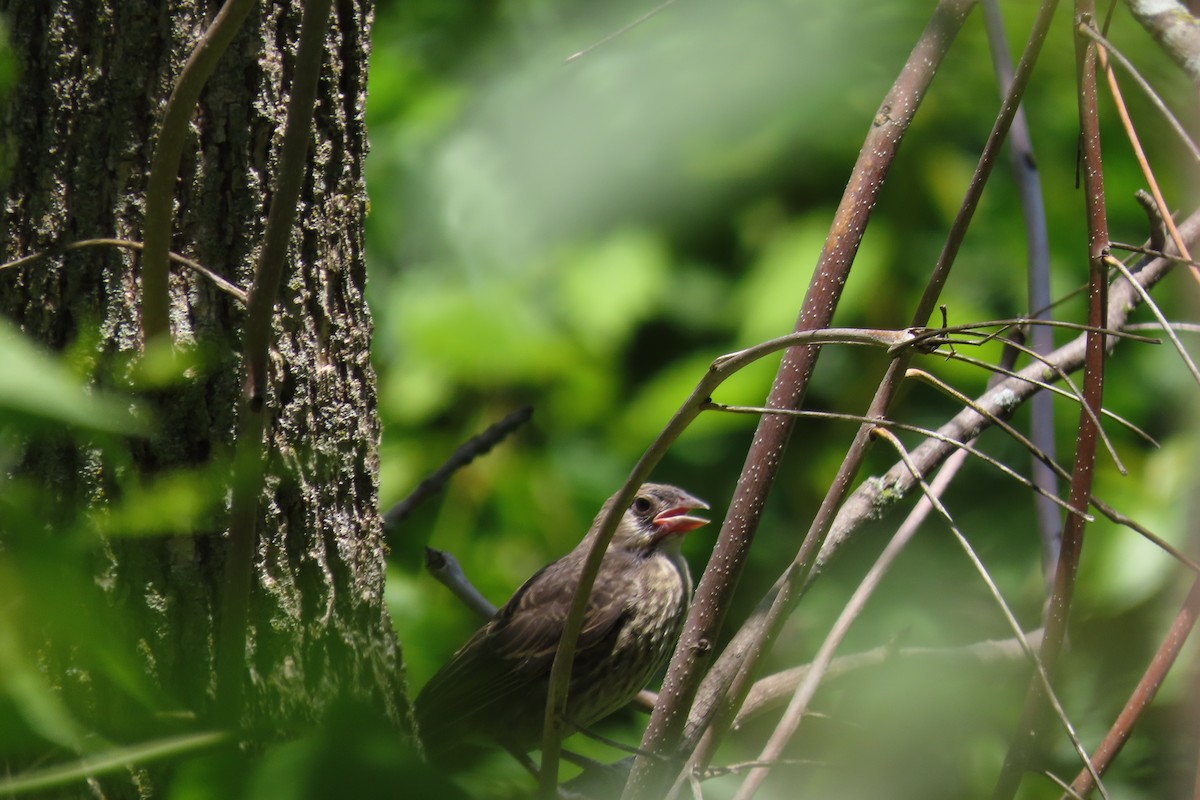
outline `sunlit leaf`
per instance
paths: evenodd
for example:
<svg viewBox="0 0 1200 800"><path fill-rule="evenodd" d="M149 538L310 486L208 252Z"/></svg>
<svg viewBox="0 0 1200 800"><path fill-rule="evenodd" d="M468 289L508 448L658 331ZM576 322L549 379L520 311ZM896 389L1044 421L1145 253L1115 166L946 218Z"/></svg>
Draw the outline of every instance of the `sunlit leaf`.
<svg viewBox="0 0 1200 800"><path fill-rule="evenodd" d="M148 425L131 402L91 389L58 362L54 356L42 350L6 322L0 321L0 405L0 412L7 410L40 419L86 428L124 434L146 433Z"/></svg>

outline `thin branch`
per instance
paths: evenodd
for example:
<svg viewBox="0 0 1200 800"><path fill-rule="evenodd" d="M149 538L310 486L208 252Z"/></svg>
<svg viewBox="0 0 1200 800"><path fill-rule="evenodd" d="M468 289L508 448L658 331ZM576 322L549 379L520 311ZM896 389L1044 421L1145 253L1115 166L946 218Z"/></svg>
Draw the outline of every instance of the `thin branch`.
<svg viewBox="0 0 1200 800"><path fill-rule="evenodd" d="M21 267L46 259L77 250L95 247L115 247L141 252L144 248L143 244L135 241L115 238L97 238L76 241L30 254L9 262L0 264L0 271ZM247 293L242 289L210 269L195 261L172 251L167 254L171 262L184 266L210 280L220 290L240 301L244 306L247 302Z"/></svg>
<svg viewBox="0 0 1200 800"><path fill-rule="evenodd" d="M267 356L270 344L274 308L286 269L288 252L297 215L300 193L307 170L318 79L321 71L328 16L332 0L310 0L304 4L298 50L278 162L278 171L254 279L249 291L250 300L244 335L244 346L250 403L255 407L262 405L267 379Z"/></svg>
<svg viewBox="0 0 1200 800"><path fill-rule="evenodd" d="M1107 734L1093 754L1093 762L1097 771L1102 775L1118 754L1132 733L1134 727L1144 711L1148 708L1194 627L1200 612L1200 579L1196 579L1171 626L1133 692ZM1086 796L1094 787L1093 775L1085 770L1080 772L1073 781L1069 791L1080 797Z"/></svg>
<svg viewBox="0 0 1200 800"><path fill-rule="evenodd" d="M175 204L175 190L183 149L188 139L187 130L201 92L228 46L250 12L258 4L253 0L226 0L210 26L201 37L175 83L160 126L147 184L145 201L146 213L143 225L144 252L141 261L142 295L141 307L143 340L147 344L153 339L170 333L169 312L170 307L168 262Z"/></svg>
<svg viewBox="0 0 1200 800"><path fill-rule="evenodd" d="M1100 415L1095 415L1084 401L1082 393L1066 372L1044 356L1012 339L993 335L1008 347L1024 353L1055 371L1063 382L1071 391L1072 399L1076 401L1081 413L1089 415L1102 442L1119 472L1123 475L1127 474L1127 470L1118 455L1114 446L1100 422ZM1158 344L1158 339L1148 339L1123 332L1116 333L1111 329L1093 330L1108 337L1117 336ZM951 354L952 359L958 354ZM1086 326L1079 326L1087 330Z"/></svg>
<svg viewBox="0 0 1200 800"><path fill-rule="evenodd" d="M1006 421L993 415L964 394L925 370L910 368L906 373L906 377L918 380L929 385L963 405L973 409L990 420L992 425L999 428L1023 446L1032 456L1035 462L1049 470L1054 477L1068 479L1070 474L1051 457L1043 451L1031 440ZM1046 489L1042 483L1033 481L1040 491L1053 496L1053 492ZM1052 487L1057 484L1051 482Z"/></svg>
<svg viewBox="0 0 1200 800"><path fill-rule="evenodd" d="M699 583L693 603L642 742L642 749L665 754L676 752L701 680L713 657L716 641L792 428L790 419L771 415L760 420L709 563ZM973 0L940 0L930 21L883 101L863 144L805 295L795 330L821 329L829 324L868 223L898 149L941 62L974 4ZM802 403L819 351L816 347L790 349L783 357L766 405L794 409ZM671 781L670 770L657 762L638 758L622 798L660 799Z"/></svg>
<svg viewBox="0 0 1200 800"><path fill-rule="evenodd" d="M748 414L781 414L800 418L841 420L918 433L930 440L940 441L978 458L1036 493L1045 492L1040 487L999 460L984 453L972 445L930 429L889 419L873 418L853 414L803 409L799 410L727 405L710 401L704 408L722 412ZM1094 521L1091 516L1073 507L1056 496L1046 494L1049 499L1069 514L1080 514L1088 521ZM1024 444L1029 440L1018 434L1018 441ZM998 421L993 414L987 414L989 419Z"/></svg>
<svg viewBox="0 0 1200 800"><path fill-rule="evenodd" d="M480 433L461 444L437 470L422 480L412 492L383 515L385 529L392 529L413 512L417 507L440 491L453 474L485 454L531 419L534 407L527 405L512 412Z"/></svg>
<svg viewBox="0 0 1200 800"><path fill-rule="evenodd" d="M486 620L496 615L497 607L487 600L467 578L456 558L448 552L429 547L425 547L425 565L428 572L448 589L469 609Z"/></svg>
<svg viewBox="0 0 1200 800"><path fill-rule="evenodd" d="M887 440L897 452L921 488L922 492L945 522L984 582L998 607L1035 669L1035 682L1040 686L1085 768L1096 781L1097 789L1106 800L1108 795L1091 761L1053 688L1052 682L1044 661L1032 647L1015 616L981 560L940 499L926 482L900 441L890 432L885 429L878 429L877 435ZM1045 639L1043 639L1041 652L1045 653Z"/></svg>
<svg viewBox="0 0 1200 800"><path fill-rule="evenodd" d="M625 25L578 51L565 58L563 64L571 63L587 55L598 48L628 33L646 22L673 4L676 0L665 0L661 3Z"/></svg>
<svg viewBox="0 0 1200 800"><path fill-rule="evenodd" d="M1088 324L1101 328L1107 326L1109 284L1106 264L1108 237L1097 97L1096 45L1081 34L1075 39L1084 196L1087 211L1089 284L1088 301ZM1104 334L1086 333L1083 390L1085 402L1094 414L1080 414L1069 496L1071 507L1082 508L1090 501L1098 431L1094 419L1102 404L1107 343ZM1061 550L1052 591L1047 606L1045 637L1041 649L1041 661L1047 675L1054 673L1065 638L1068 614L1073 596L1086 522L1076 514L1066 518ZM1009 800L1015 795L1032 754L1046 698L1053 700L1048 681L1039 669L1039 679L1031 683L1016 732L993 791L993 800ZM1076 0L1075 18L1078 25L1094 16L1094 4L1088 0Z"/></svg>
<svg viewBox="0 0 1200 800"><path fill-rule="evenodd" d="M1168 259L1173 262L1195 267L1200 267L1200 261L1188 258L1184 258L1176 254L1170 254L1148 247L1114 241L1109 244L1111 249L1133 252L1149 256ZM1132 329L1132 326L1126 329Z"/></svg>
<svg viewBox="0 0 1200 800"><path fill-rule="evenodd" d="M1062 397L1082 406L1082 397L1072 381L1064 380L1074 391L1067 391L1045 381L1039 380L1027 374L966 356L959 353L950 354L951 359L955 360L1024 382ZM1107 409L1102 409L1100 416L1112 420L1122 427L1133 433L1153 447L1161 447L1160 443L1148 433L1127 419ZM1050 361L1055 372L1063 370L1059 364Z"/></svg>

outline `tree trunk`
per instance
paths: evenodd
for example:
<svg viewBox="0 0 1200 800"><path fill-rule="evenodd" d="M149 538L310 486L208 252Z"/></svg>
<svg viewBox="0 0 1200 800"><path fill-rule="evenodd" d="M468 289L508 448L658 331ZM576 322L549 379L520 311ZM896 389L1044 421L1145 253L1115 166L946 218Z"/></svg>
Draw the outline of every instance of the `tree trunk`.
<svg viewBox="0 0 1200 800"><path fill-rule="evenodd" d="M246 721L283 731L319 717L335 698L368 702L409 731L399 650L384 603L384 548L377 499L378 424L374 377L369 358L371 321L363 294L364 118L370 0L337 0L330 15L306 176L275 321L270 378L267 477L259 508L244 687ZM75 716L102 734L146 729L130 718L180 711L206 718L215 706L214 662L228 526L229 476L242 386L241 337L246 307L199 273L171 267L171 336L192 366L164 384L149 386L136 362L141 352L138 253L103 245L69 252L0 275L0 309L30 336L90 367L97 386L137 387L154 408L154 434L118 445L63 435L25 448L17 469L48 493L41 536L54 537L171 475L206 476L215 488L209 513L161 520L155 537L104 536L94 541L79 597L100 592L114 638L156 692L162 706L131 711L124 688L54 630L35 631L42 669ZM126 0L0 0L19 67L17 85L3 107L1 261L87 239L107 237L141 241L147 178L165 103L180 72L219 4L192 0L130 2ZM272 193L303 3L258 2L216 68L194 113L176 188L172 248L246 289L250 285Z"/></svg>

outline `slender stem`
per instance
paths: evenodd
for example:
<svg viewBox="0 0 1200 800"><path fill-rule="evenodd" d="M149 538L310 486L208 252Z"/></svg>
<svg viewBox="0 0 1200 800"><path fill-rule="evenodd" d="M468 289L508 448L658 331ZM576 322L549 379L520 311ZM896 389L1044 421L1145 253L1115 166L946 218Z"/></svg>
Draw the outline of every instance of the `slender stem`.
<svg viewBox="0 0 1200 800"><path fill-rule="evenodd" d="M262 404L267 377L267 356L270 342L274 308L285 271L301 188L307 171L307 154L310 143L318 79L321 70L325 36L331 0L309 0L304 5L297 59L278 164L278 172L253 284L250 288L244 343L250 398L253 404Z"/></svg>
<svg viewBox="0 0 1200 800"><path fill-rule="evenodd" d="M789 419L772 415L761 419L710 560L700 581L694 601L641 745L644 751L666 755L676 751L700 683L716 652L714 647L793 425ZM899 146L939 66L975 1L971 0L940 0L931 20L876 115L835 216L796 323L796 330L818 329L829 325L868 222ZM801 404L820 350L808 347L789 350L782 360L766 405L794 409ZM671 780L671 765L662 759L638 758L622 797L660 799Z"/></svg>
<svg viewBox="0 0 1200 800"><path fill-rule="evenodd" d="M1082 170L1089 233L1088 256L1089 271L1088 324L1101 327L1107 324L1108 296L1108 271L1105 259L1109 250L1097 104L1096 45L1084 35L1077 35L1076 41L1078 93L1081 134ZM1085 521L1077 515L1070 515L1065 522L1062 545L1053 587L1047 606L1046 631L1041 650L1041 660L1048 675L1053 677L1063 645L1083 540ZM993 800L1009 800L1015 795L1033 752L1037 733L1044 715L1046 692L1039 680L1031 683L1015 736L1007 754L993 793ZM1096 416L1080 413L1069 500L1073 508L1083 508L1090 500L1097 440ZM1086 334L1083 391L1084 402L1096 413L1101 408L1107 337L1097 331ZM1091 0L1077 0L1075 9L1076 25L1085 24L1095 13Z"/></svg>
<svg viewBox="0 0 1200 800"><path fill-rule="evenodd" d="M1049 240L1042 189L1027 118L1022 107L1018 107L1013 120L1009 143L1009 161L1019 195L1026 233L1028 307L1036 318L1043 319L1048 316L1051 303ZM1013 80L1013 68L998 0L983 0L983 10L994 66L1002 92L1008 92ZM1061 524L1059 512L1042 496L1034 497L1034 506L1042 547L1043 571L1048 584L1061 542ZM1037 449L1052 460L1056 458L1053 401L1048 393L1037 393L1030 399L1030 437ZM1047 326L1030 326L1029 338L1033 351L1044 355L1054 350L1053 333ZM1032 479L1051 495L1058 492L1057 479L1044 464L1035 459L1032 465Z"/></svg>
<svg viewBox="0 0 1200 800"><path fill-rule="evenodd" d="M140 252L144 251L144 244L135 241L116 238L97 238L74 241L45 250L29 254L18 259L0 264L0 271L25 266L67 252L94 247L116 247ZM168 257L171 263L179 264L207 278L220 290L240 301L244 306L248 299L245 291L223 277L198 262L173 252L169 252Z"/></svg>
<svg viewBox="0 0 1200 800"><path fill-rule="evenodd" d="M739 664L726 691L710 690L707 697L724 698L706 714L705 728L685 769L701 769L707 764L754 680L758 660L770 649L784 622L801 595L835 522L838 512L868 451L872 425L863 425L858 431L794 559L776 585L779 589L753 642L738 654ZM966 194L948 234L947 239L912 318L912 326L924 325L933 312L1000 149L1045 40L1058 0L1046 0L1042 5L1010 86L979 159ZM885 416L907 366L906 356L901 353L890 364L865 415L869 419L879 419Z"/></svg>
<svg viewBox="0 0 1200 800"><path fill-rule="evenodd" d="M1102 742L1093 753L1092 760L1097 771L1102 775L1119 753L1132 733L1133 727L1152 701L1194 627L1200 612L1200 578L1193 584L1170 628L1130 697ZM1081 770L1072 783L1071 790L1080 796L1085 796L1096 786L1093 777L1087 770Z"/></svg>
<svg viewBox="0 0 1200 800"><path fill-rule="evenodd" d="M197 44L177 80L167 104L157 138L146 190L146 211L142 238L144 246L141 262L142 294L141 308L144 343L169 333L169 277L168 262L175 203L175 190L182 153L187 140L187 128L202 90L228 46L250 12L256 6L256 0L227 0Z"/></svg>
<svg viewBox="0 0 1200 800"><path fill-rule="evenodd" d="M279 291L300 192L307 165L307 154L331 0L310 0L304 5L296 65L289 99L277 177L255 279L250 289L244 345L245 349L246 391L240 408L232 490L229 551L227 555L217 654L217 699L224 714L235 721L241 712L250 587L255 555L257 514L267 455L268 411L263 401L266 381L266 366L275 299Z"/></svg>

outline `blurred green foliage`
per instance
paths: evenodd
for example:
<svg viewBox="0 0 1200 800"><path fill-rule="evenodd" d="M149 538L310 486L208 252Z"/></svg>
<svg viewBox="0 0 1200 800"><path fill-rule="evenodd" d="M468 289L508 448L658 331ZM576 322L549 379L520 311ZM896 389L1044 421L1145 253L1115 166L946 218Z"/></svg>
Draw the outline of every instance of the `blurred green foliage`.
<svg viewBox="0 0 1200 800"><path fill-rule="evenodd" d="M382 487L385 506L404 495L463 441L520 404L535 406L533 424L455 477L443 495L394 534L388 592L414 689L418 688L478 623L418 566L424 543L452 551L485 594L498 604L535 569L566 551L716 356L790 331L834 211L877 106L927 19L932 4L909 2L870 7L810 2L679 3L567 64L563 61L648 10L646 4L512 1L472 14L442 3L381 3L371 73L368 243L384 436ZM901 666L830 690L820 709L845 717L811 733L827 769L779 771L812 784L812 796L962 797L987 793L1023 695L1023 667L930 674ZM836 314L838 325L905 327L959 204L1000 101L979 13L974 14L938 76L900 152ZM1094 738L1111 719L1179 598L1181 573L1171 560L1132 533L1101 520L1090 528L1081 578L1078 644L1063 694ZM1164 440L1158 451L1117 426L1108 428L1131 475L1102 466L1097 493L1179 546L1187 546L1189 487L1195 467L1194 387L1168 348L1122 344L1109 375L1105 402ZM1007 635L1001 617L943 527L932 521L887 580L843 649L848 652L892 641L948 645ZM1064 297L1086 283L1086 232L1075 164L1077 116L1069 9L1061 10L1025 102L1046 198L1055 297ZM951 324L1026 314L1026 249L1021 212L1006 163L1001 163L989 185L943 297ZM985 465L969 465L947 499L1024 623L1036 625L1043 590L1030 493ZM790 559L854 431L850 423L799 422L730 620L736 622ZM655 473L724 507L741 467L755 420L705 414ZM899 517L865 531L806 599L773 659L779 667L805 661ZM806 404L862 414L886 364L877 352L826 347ZM1113 238L1141 242L1147 225L1131 194L1144 184L1106 97L1104 107L1106 181ZM1185 210L1194 204L1193 170L1143 97L1123 79L1128 103L1170 203ZM1111 35L1189 123L1196 117L1191 89L1140 28L1119 10ZM1136 765L1179 731L1170 716L1185 687L1171 684L1160 720L1111 784L1130 796L1152 795L1191 767L1150 779ZM905 389L896 410L901 419L935 427L957 409L927 386ZM878 721L856 762L877 761L891 788L846 782L837 749ZM718 401L761 405L778 361L771 357L719 390ZM521 796L529 787L502 762L472 779L474 797ZM976 368L928 358L920 363L972 396L988 379ZM1179 274L1158 294L1170 317L1195 315L1194 290ZM1060 460L1069 463L1078 411L1056 400ZM980 446L1024 473L1029 456L993 431ZM1005 4L1014 56L1032 20L1034 4ZM699 531L685 546L699 572L716 531ZM610 727L636 743L642 721L630 715ZM1055 310L1059 319L1083 318L1078 296ZM877 473L896 459L880 449L869 464ZM1118 653L1096 637L1139 641ZM578 741L572 744L611 760L613 753ZM1047 781L1027 796L1058 796ZM994 344L969 355L996 360ZM725 760L755 755L733 745ZM1055 766L1072 775L1069 751ZM775 796L796 796L782 780Z"/></svg>
<svg viewBox="0 0 1200 800"><path fill-rule="evenodd" d="M932 3L845 4L798 0L687 0L609 42L603 38L649 10L646 3L506 0L483 4L378 0L371 70L368 249L383 438L381 485L384 507L400 499L466 439L522 404L535 406L534 422L459 474L391 538L387 596L415 691L478 624L419 567L424 544L453 551L480 589L497 604L535 570L571 547L714 357L790 331L858 149L882 97L926 21ZM170 703L140 680L119 620L105 618L92 575L98 532L115 539L199 529L222 507L223 463L129 483L104 514L55 505L47 488L0 476L0 748L22 756L107 749L76 721L22 638L33 631L76 643L132 701L113 726L157 742L145 721ZM900 663L833 681L817 700L826 717L806 722L796 754L816 763L781 768L762 796L965 797L986 794L1011 734L1027 677L1024 667ZM979 14L970 21L917 116L878 206L835 318L840 326L903 328L939 252L999 103ZM348 708L331 715L326 727L254 756L208 741L172 776L170 798L377 796L526 797L532 784L507 756L494 759L455 786L423 769L368 711ZM1154 546L1101 520L1089 527L1062 696L1087 743L1098 741L1159 640L1188 577ZM1195 552L1196 389L1169 348L1122 343L1108 373L1105 403L1161 440L1158 450L1115 424L1108 429L1130 475L1102 462L1095 493L1177 545ZM55 358L0 325L0 464L12 466L19 440L52 450L62 436L88 437L111 460L121 457L110 436L153 432L153 423L120 389L168 385L187 365L155 354L95 387L87 345ZM945 528L931 521L884 583L843 648L846 653L887 644L955 645L1008 635L999 614ZM1076 111L1069 9L1061 10L1026 100L1047 203L1055 297L1067 296L1086 282L1084 203L1075 185ZM1030 492L984 465L969 464L946 501L1025 624L1036 625L1043 592ZM734 627L791 558L854 432L851 423L799 421L729 620ZM943 297L951 324L1025 314L1025 238L1012 179L998 167ZM1186 674L1173 675L1108 782L1119 797L1165 797L1192 779L1196 749ZM743 462L755 419L706 414L687 432L655 474L710 500L719 519ZM770 667L806 662L899 517L874 521L830 568L785 630ZM806 405L856 414L864 411L887 361L873 350L826 347ZM1143 182L1105 99L1105 162L1113 238L1141 242L1147 225L1131 194ZM1139 94L1126 97L1171 205L1194 207L1193 169ZM1121 10L1111 35L1191 124L1196 122L1192 87ZM718 401L759 405L769 388L778 358L768 358L720 388ZM957 408L925 386L904 390L895 414L934 428ZM1195 289L1180 272L1157 295L1171 318L1195 318ZM988 376L954 361L920 362L969 395L980 393ZM756 720L734 737L721 762L750 759L770 727ZM1056 403L1060 461L1069 462L1078 412L1063 400ZM980 446L1025 473L1029 456L995 431ZM692 535L685 549L699 575L717 525ZM604 731L636 743L644 719L624 711ZM1005 4L1014 41L1029 28L1034 4ZM1073 755L1058 743L1044 767L1073 775ZM1058 797L1049 780L1029 780L1022 797ZM0 96L17 76L0 43ZM610 761L614 751L577 738L571 748ZM884 471L895 457L877 449L864 475ZM1061 319L1082 319L1078 296L1055 310ZM728 795L734 777L705 785L714 798ZM995 343L971 355L996 360Z"/></svg>

